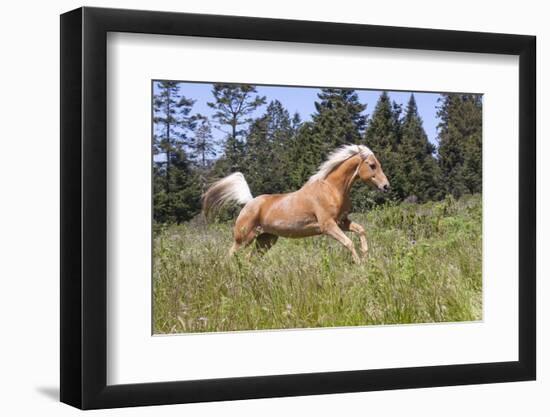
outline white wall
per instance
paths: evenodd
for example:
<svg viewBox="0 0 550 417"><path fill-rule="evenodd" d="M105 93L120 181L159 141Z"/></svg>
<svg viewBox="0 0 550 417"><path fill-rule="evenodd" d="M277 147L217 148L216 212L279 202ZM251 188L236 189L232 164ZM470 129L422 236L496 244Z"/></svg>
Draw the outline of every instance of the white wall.
<svg viewBox="0 0 550 417"><path fill-rule="evenodd" d="M74 415L77 411L58 402L58 356L59 190L59 92L59 13L81 6L78 1L62 0L54 3L14 1L3 3L0 28L2 97L0 101L2 157L0 172L2 196L0 208L1 282L0 320L3 332L0 347L0 390L2 397L0 408L4 415L21 415L36 412L55 415ZM550 285L545 279L550 271L547 260L542 258L550 248L550 219L539 214L550 209L550 191L542 186L549 179L550 165L542 168L543 155L548 155L550 148L541 139L549 134L548 125L543 126L543 97L550 98L549 81L542 79L543 69L548 73L550 28L547 24L544 2L534 0L487 2L464 0L451 2L396 0L384 2L275 0L270 2L238 0L203 0L199 2L127 0L117 2L88 0L85 5L320 20L406 26L533 34L538 36L538 85L539 237L538 335L539 361L537 382L320 396L102 411L93 415L221 415L299 415L304 413L322 415L388 415L457 416L489 414L494 415L548 415L550 408L546 393L550 391L550 365L548 360L550 328L547 323L550 303L542 302L550 296Z"/></svg>

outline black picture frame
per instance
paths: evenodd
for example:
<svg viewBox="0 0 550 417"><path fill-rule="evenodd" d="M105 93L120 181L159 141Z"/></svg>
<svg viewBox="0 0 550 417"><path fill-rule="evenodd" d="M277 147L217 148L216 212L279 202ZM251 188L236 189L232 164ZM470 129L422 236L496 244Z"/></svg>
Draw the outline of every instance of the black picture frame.
<svg viewBox="0 0 550 417"><path fill-rule="evenodd" d="M83 7L63 14L61 18L61 304L60 312L61 328L61 401L79 408L86 409L290 396L532 380L536 377L536 140L536 38L531 36L304 21ZM106 40L108 32L122 32L278 41L515 55L519 56L519 326L519 361L437 366L264 376L107 386L106 300L107 296L107 179Z"/></svg>

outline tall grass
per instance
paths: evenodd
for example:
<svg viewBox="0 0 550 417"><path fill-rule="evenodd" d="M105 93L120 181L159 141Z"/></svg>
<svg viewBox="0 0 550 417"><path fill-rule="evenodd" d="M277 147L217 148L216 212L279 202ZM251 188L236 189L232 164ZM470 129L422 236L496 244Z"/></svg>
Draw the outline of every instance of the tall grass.
<svg viewBox="0 0 550 417"><path fill-rule="evenodd" d="M154 333L202 332L409 323L463 321L480 320L482 316L482 213L480 196L470 196L457 201L449 198L441 202L420 205L404 204L379 208L365 214L356 214L349 216L366 227L370 256L360 265L353 264L349 253L338 243L327 237L296 239L282 239L264 256L247 258L248 248L232 259L226 255L231 243L231 223L207 224L196 222L156 229L154 240L153 287ZM359 248L358 238L351 237Z"/></svg>

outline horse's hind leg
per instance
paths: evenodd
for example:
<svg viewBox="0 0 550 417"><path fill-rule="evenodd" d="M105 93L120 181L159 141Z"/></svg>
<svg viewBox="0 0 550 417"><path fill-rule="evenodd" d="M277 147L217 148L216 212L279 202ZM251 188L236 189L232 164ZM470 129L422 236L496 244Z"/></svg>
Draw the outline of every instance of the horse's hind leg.
<svg viewBox="0 0 550 417"><path fill-rule="evenodd" d="M272 234L266 233L262 233L256 237L255 246L256 250L258 254L263 255L275 244L278 239L278 236Z"/></svg>
<svg viewBox="0 0 550 417"><path fill-rule="evenodd" d="M234 255L236 251L251 244L258 235L259 231L254 216L250 215L251 212L243 210L237 219L234 229L234 242L229 252L230 256Z"/></svg>
<svg viewBox="0 0 550 417"><path fill-rule="evenodd" d="M248 246L253 242L256 237L256 235L255 231L253 231L243 236L236 236L234 240L233 244L229 251L229 256L233 256L239 249L244 248Z"/></svg>
<svg viewBox="0 0 550 417"><path fill-rule="evenodd" d="M241 245L235 241L234 241L232 246L231 247L229 251L229 257L235 256L233 255L240 249Z"/></svg>

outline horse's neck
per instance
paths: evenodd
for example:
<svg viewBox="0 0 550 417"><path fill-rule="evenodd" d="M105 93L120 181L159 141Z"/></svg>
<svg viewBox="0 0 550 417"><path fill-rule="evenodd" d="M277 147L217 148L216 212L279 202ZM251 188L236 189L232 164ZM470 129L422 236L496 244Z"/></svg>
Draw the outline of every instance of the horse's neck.
<svg viewBox="0 0 550 417"><path fill-rule="evenodd" d="M342 203L346 202L349 198L349 194L352 186L357 177L357 169L361 160L361 156L355 156L348 159L335 169L324 180L331 184L336 191L342 197Z"/></svg>

